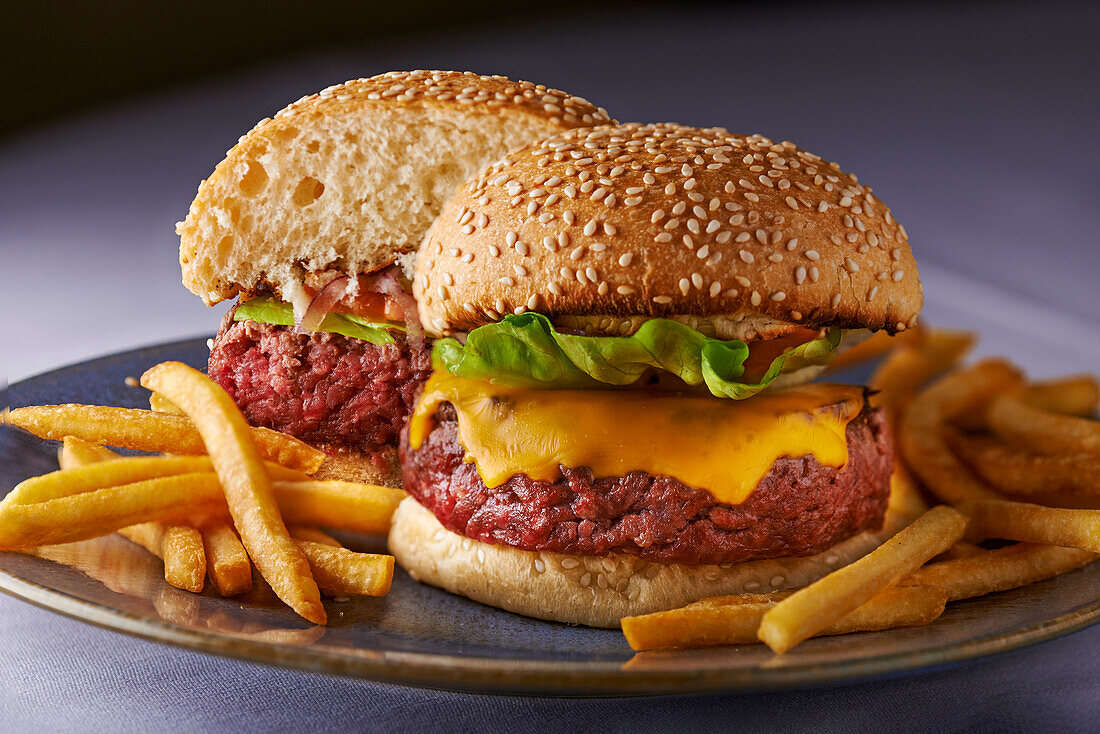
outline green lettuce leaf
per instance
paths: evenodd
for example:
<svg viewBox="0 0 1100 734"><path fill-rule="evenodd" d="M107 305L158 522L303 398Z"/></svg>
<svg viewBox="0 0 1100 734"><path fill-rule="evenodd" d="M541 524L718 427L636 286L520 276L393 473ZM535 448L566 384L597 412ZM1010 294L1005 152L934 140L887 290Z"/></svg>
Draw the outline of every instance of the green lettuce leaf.
<svg viewBox="0 0 1100 734"><path fill-rule="evenodd" d="M404 326L382 321L377 322L350 314L331 313L325 316L317 331L324 331L362 340L375 345L381 345L395 342L390 330L405 331ZM288 303L269 297L259 297L240 303L234 315L234 321L242 321L249 320L264 323L285 326L293 326L295 322L292 306Z"/></svg>
<svg viewBox="0 0 1100 734"><path fill-rule="evenodd" d="M621 337L581 336L559 333L545 316L529 312L471 330L464 345L452 337L436 341L432 356L437 365L460 377L519 387L586 388L629 385L641 378L648 369L656 368L675 375L691 386L704 384L715 396L739 400L753 396L773 382L782 373L813 365L825 365L833 359L840 341L841 329L830 329L826 336L788 350L775 359L759 383L741 381L750 346L739 340L721 340L708 337L681 323L670 319L652 319L644 323L634 335Z"/></svg>

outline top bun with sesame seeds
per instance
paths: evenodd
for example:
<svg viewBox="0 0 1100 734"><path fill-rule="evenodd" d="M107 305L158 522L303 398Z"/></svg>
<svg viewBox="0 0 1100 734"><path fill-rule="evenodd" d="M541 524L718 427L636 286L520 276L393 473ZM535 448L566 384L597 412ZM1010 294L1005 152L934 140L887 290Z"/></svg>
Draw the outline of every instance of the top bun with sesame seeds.
<svg viewBox="0 0 1100 734"><path fill-rule="evenodd" d="M566 132L517 149L462 186L429 230L418 255L414 289L424 327L434 335L463 331L497 320L504 314L536 311L558 321L579 316L728 318L748 329L728 335L746 339L783 333L784 326L862 328L897 332L913 325L924 300L918 273L905 231L882 202L853 175L789 142L776 143L760 135L737 135L720 128L699 129L673 124L612 124Z"/></svg>
<svg viewBox="0 0 1100 734"><path fill-rule="evenodd" d="M309 301L302 284L307 274L328 271L354 275L379 270L415 248L445 200L466 180L490 162L531 141L577 127L610 122L606 112L584 100L541 85L466 72L416 71L389 73L348 82L298 100L242 137L201 186L185 220L178 225L183 283L210 306L241 293L271 292L299 308Z"/></svg>

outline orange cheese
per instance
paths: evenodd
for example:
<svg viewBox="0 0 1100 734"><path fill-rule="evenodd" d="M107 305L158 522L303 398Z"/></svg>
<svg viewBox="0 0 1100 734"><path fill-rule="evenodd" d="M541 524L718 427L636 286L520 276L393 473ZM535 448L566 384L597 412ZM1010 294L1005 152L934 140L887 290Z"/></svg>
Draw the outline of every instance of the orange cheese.
<svg viewBox="0 0 1100 734"><path fill-rule="evenodd" d="M596 477L622 476L634 471L673 477L689 486L707 490L719 501L733 505L745 501L778 458L814 455L821 464L839 468L847 462L846 426L863 408L863 388L843 385L812 385L766 393L741 401L638 390L545 390L512 388L458 377L439 370L429 378L410 421L409 444L417 450L434 427L434 415L440 403L451 403L456 409L460 442L486 485L491 489L519 472L536 480L553 481L561 476L560 466L590 468Z"/></svg>

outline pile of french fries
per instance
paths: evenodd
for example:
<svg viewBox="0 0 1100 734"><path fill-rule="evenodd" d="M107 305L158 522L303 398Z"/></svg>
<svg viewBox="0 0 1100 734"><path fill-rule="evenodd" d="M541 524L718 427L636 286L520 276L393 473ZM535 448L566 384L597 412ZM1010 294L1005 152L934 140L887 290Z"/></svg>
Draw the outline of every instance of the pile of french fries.
<svg viewBox="0 0 1100 734"><path fill-rule="evenodd" d="M313 479L326 455L289 435L248 425L229 395L203 374L177 361L152 366L141 378L141 385L153 391L150 411L86 405L35 406L11 410L8 421L40 437L62 441L58 471L24 480L0 502L0 550L25 551L49 557L42 548L117 533L162 559L165 579L170 585L195 593L203 591L207 577L221 596L236 596L253 588L253 566L281 600L307 621L320 625L328 620L320 596L386 595L392 582L394 559L388 555L352 552L323 531L321 527L371 534L387 533L393 512L406 493L387 487ZM162 455L121 457L106 446L157 452Z"/></svg>
<svg viewBox="0 0 1100 734"><path fill-rule="evenodd" d="M892 481L891 508L912 518L907 526L871 553L797 591L711 597L678 609L622 619L622 631L633 650L762 643L782 654L810 637L930 624L942 614L947 603L1023 586L1078 569L1100 555L1100 442L1100 422L1092 419L1100 402L1100 385L1094 376L1080 376L1028 384L1019 369L1004 360L988 359L962 369L957 366L975 342L970 333L919 328L894 339L876 335L845 356L842 367L886 354L870 382L873 403L885 409L901 451ZM929 508L926 497L942 503Z"/></svg>

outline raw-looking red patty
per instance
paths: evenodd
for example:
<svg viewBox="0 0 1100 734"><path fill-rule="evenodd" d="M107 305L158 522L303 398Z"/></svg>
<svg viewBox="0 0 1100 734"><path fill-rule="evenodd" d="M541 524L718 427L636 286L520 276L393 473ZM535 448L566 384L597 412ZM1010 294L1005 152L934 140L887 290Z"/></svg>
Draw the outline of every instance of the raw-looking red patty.
<svg viewBox="0 0 1100 734"><path fill-rule="evenodd" d="M673 478L634 472L622 477L594 478L589 468L562 468L563 478L553 482L537 481L521 474L490 490L484 485L473 463L464 463L453 408L445 404L439 412L437 425L418 450L410 450L404 433L401 446L404 489L435 514L444 527L474 540L535 551L598 556L621 552L664 563L720 563L815 554L864 530L881 528L885 516L894 457L891 436L881 410L865 410L847 426L848 462L840 469L824 466L812 457L781 458L748 499L740 505L722 504L706 491L687 486Z"/></svg>
<svg viewBox="0 0 1100 734"><path fill-rule="evenodd" d="M350 449L371 454L397 445L399 433L412 410L417 392L430 373L429 350L413 348L400 332L394 332L394 343L377 345L331 333L296 334L292 328L249 321L234 322L229 311L213 344L208 365L209 376L228 391L251 424L283 431L312 444L338 449Z"/></svg>

